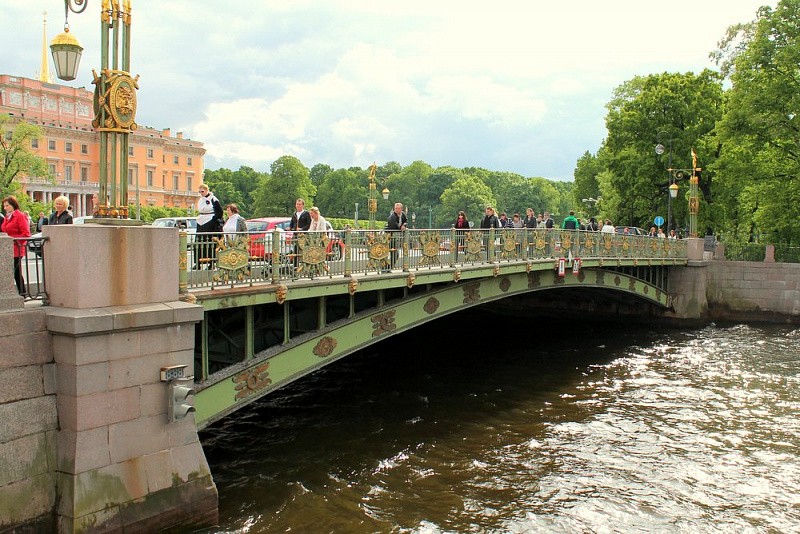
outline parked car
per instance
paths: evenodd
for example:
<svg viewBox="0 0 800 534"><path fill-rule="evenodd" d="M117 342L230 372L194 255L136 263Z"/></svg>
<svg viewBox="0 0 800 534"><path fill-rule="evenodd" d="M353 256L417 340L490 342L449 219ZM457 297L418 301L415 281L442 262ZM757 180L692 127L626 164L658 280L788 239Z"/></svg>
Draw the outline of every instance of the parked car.
<svg viewBox="0 0 800 534"><path fill-rule="evenodd" d="M638 227L630 226L616 226L615 229L617 234L626 234L625 229L628 229L627 234L630 235L646 236L647 232L642 229Z"/></svg>
<svg viewBox="0 0 800 534"><path fill-rule="evenodd" d="M281 231L281 250L285 252L288 233L286 233L290 225L291 219L287 217L265 217L261 218L250 219L246 221L247 228L250 235L249 253L252 258L271 258L272 250L272 234L274 230Z"/></svg>
<svg viewBox="0 0 800 534"><path fill-rule="evenodd" d="M197 217L166 217L153 220L152 226L159 227L177 228L182 227L189 233L196 233L197 225Z"/></svg>

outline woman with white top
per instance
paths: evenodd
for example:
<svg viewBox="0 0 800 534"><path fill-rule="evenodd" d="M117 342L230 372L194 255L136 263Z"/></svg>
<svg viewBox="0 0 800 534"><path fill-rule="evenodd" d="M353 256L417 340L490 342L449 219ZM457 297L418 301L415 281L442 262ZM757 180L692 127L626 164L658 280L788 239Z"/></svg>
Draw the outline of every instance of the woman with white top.
<svg viewBox="0 0 800 534"><path fill-rule="evenodd" d="M317 231L319 232L327 230L325 217L321 216L319 208L315 206L310 209L309 213L311 217L311 224L309 228L311 232Z"/></svg>
<svg viewBox="0 0 800 534"><path fill-rule="evenodd" d="M230 243L234 241L238 234L247 232L247 226L245 220L239 213L238 207L234 202L225 207L227 218L225 223L223 226L223 231L226 236L226 240Z"/></svg>

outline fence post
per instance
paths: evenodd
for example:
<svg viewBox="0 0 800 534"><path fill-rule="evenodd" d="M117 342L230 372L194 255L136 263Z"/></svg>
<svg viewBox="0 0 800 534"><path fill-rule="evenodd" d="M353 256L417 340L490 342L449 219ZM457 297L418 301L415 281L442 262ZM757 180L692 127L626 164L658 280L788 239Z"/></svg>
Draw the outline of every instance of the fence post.
<svg viewBox="0 0 800 534"><path fill-rule="evenodd" d="M767 263L774 263L775 261L775 246L772 244L767 244L766 246L765 253L765 257L764 262Z"/></svg>
<svg viewBox="0 0 800 534"><path fill-rule="evenodd" d="M353 228L347 227L344 232L344 276L350 276L353 272Z"/></svg>
<svg viewBox="0 0 800 534"><path fill-rule="evenodd" d="M183 230L179 232L179 293L182 297L188 294L188 236L187 232Z"/></svg>

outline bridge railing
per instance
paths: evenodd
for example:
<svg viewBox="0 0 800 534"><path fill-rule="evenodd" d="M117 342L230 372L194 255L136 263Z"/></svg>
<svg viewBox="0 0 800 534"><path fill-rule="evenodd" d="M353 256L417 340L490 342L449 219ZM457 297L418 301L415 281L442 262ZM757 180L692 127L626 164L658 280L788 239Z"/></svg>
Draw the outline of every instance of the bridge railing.
<svg viewBox="0 0 800 534"><path fill-rule="evenodd" d="M22 277L22 289L21 294L26 301L40 300L47 304L48 300L46 289L44 263L44 242L48 239L43 237L35 238L29 238L13 238L15 248L18 242L24 248L25 252L21 258L19 267Z"/></svg>
<svg viewBox="0 0 800 534"><path fill-rule="evenodd" d="M377 230L354 230L323 232L285 232L277 230L271 233L181 234L181 289L227 287L358 274L377 275L390 271L409 271L505 262L553 261L558 259L597 258L685 259L687 255L686 243L681 240L585 231L550 229L499 229L495 230L416 229L400 232Z"/></svg>

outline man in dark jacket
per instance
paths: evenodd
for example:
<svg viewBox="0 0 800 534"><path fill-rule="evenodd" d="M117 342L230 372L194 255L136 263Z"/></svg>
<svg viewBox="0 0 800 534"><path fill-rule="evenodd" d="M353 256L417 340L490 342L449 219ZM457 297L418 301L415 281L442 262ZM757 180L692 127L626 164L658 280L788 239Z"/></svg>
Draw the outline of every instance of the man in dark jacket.
<svg viewBox="0 0 800 534"><path fill-rule="evenodd" d="M289 230L293 232L302 231L308 231L311 224L311 217L309 212L305 208L305 203L303 198L297 198L295 204L296 211L291 218ZM296 269L299 261L299 249L295 243L293 250L293 262ZM296 244L296 239L298 236L293 235L292 239Z"/></svg>
<svg viewBox="0 0 800 534"><path fill-rule="evenodd" d="M407 217L403 210L403 203L395 203L393 211L387 220L386 226L386 230L393 232L393 235L391 249L391 266L394 268L397 256L397 250L402 247L403 239L401 232L407 230Z"/></svg>
<svg viewBox="0 0 800 534"><path fill-rule="evenodd" d="M485 215L480 224L480 228L483 229L500 228L501 226L500 222L493 209L491 206L487 206L485 210ZM487 260L490 260L489 242L488 231L483 239L487 255Z"/></svg>

